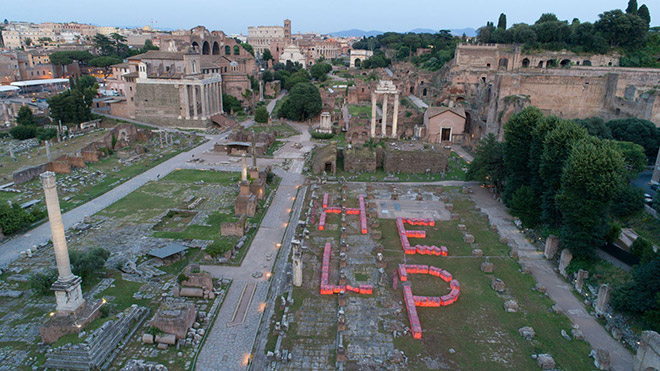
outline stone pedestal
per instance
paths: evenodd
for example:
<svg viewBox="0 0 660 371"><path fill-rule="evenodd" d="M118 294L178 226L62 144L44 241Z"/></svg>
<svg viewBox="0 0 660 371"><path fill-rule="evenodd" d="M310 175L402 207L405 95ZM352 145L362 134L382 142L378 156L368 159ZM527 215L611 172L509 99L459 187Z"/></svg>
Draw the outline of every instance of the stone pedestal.
<svg viewBox="0 0 660 371"><path fill-rule="evenodd" d="M595 306L595 310L598 315L607 313L607 309L609 304L610 299L611 289L608 284L602 284L599 288L597 300Z"/></svg>
<svg viewBox="0 0 660 371"><path fill-rule="evenodd" d="M50 287L55 293L56 301L57 315L66 315L77 310L79 308L85 303L82 293L81 286L82 279L77 276L73 276L73 278L66 280L60 278Z"/></svg>
<svg viewBox="0 0 660 371"><path fill-rule="evenodd" d="M589 277L589 272L581 269L577 272L576 276L575 289L580 293L582 293L583 288L584 284L584 280Z"/></svg>
<svg viewBox="0 0 660 371"><path fill-rule="evenodd" d="M572 253L567 249L563 249L561 253L559 267L559 271L560 273L563 277L567 277L566 269L570 263L573 257Z"/></svg>
<svg viewBox="0 0 660 371"><path fill-rule="evenodd" d="M544 257L547 259L552 259L558 250L559 244L559 237L553 235L549 235L546 240L544 253Z"/></svg>

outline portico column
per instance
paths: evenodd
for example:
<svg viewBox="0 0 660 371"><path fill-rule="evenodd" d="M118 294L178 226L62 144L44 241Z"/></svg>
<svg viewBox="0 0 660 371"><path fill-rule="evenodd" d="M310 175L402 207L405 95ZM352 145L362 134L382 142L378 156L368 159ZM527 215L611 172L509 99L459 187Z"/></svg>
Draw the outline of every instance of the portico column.
<svg viewBox="0 0 660 371"><path fill-rule="evenodd" d="M388 94L383 94L383 105L382 109L383 113L382 122L382 136L386 138L387 114L388 98Z"/></svg>
<svg viewBox="0 0 660 371"><path fill-rule="evenodd" d="M399 100L399 94L397 93L394 98L394 112L393 117L392 134L392 138L397 138L397 128L398 120Z"/></svg>
<svg viewBox="0 0 660 371"><path fill-rule="evenodd" d="M218 109L217 107L218 103L216 97L217 99L217 83L213 83L212 86L211 94L212 108L212 115L214 115L218 113Z"/></svg>
<svg viewBox="0 0 660 371"><path fill-rule="evenodd" d="M200 86L202 87L203 95L203 103L202 101L203 107L203 118L205 119L209 117L209 100L208 87L205 83Z"/></svg>
<svg viewBox="0 0 660 371"><path fill-rule="evenodd" d="M197 120L198 118L197 99L197 86L195 85L191 85L193 94L193 119Z"/></svg>
<svg viewBox="0 0 660 371"><path fill-rule="evenodd" d="M184 110L185 114L184 115L185 119L190 119L190 113L189 94L189 88L187 84L183 86L183 91L184 101L183 99L184 106Z"/></svg>
<svg viewBox="0 0 660 371"><path fill-rule="evenodd" d="M371 97L372 103L371 122L370 135L371 137L375 137L376 119L377 107L377 103L376 94L372 92Z"/></svg>

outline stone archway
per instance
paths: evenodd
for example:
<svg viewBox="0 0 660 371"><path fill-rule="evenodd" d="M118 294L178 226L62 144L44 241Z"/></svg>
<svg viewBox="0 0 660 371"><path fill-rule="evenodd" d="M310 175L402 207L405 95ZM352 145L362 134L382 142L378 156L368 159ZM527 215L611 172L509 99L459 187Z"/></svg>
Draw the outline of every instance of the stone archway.
<svg viewBox="0 0 660 371"><path fill-rule="evenodd" d="M546 62L546 68L551 68L556 67L557 63L556 64L556 60L552 59Z"/></svg>
<svg viewBox="0 0 660 371"><path fill-rule="evenodd" d="M203 44L202 49L202 54L205 55L209 55L210 53L210 46L208 42L206 40Z"/></svg>
<svg viewBox="0 0 660 371"><path fill-rule="evenodd" d="M584 65L582 66L592 66L592 62L589 60L584 60L582 64Z"/></svg>
<svg viewBox="0 0 660 371"><path fill-rule="evenodd" d="M522 67L524 68L528 68L530 65L530 60L528 58L524 58L522 61Z"/></svg>
<svg viewBox="0 0 660 371"><path fill-rule="evenodd" d="M498 64L498 69L502 69L506 70L508 67L508 58L500 58Z"/></svg>
<svg viewBox="0 0 660 371"><path fill-rule="evenodd" d="M571 65L571 61L569 59L565 59L560 62L560 66L563 68L569 68Z"/></svg>
<svg viewBox="0 0 660 371"><path fill-rule="evenodd" d="M356 58L354 62L355 67L361 67L361 60L358 58Z"/></svg>
<svg viewBox="0 0 660 371"><path fill-rule="evenodd" d="M212 51L212 55L219 55L220 53L219 45L217 41L216 40L213 44Z"/></svg>
<svg viewBox="0 0 660 371"><path fill-rule="evenodd" d="M192 45L193 50L199 52L200 48L198 43L195 40L194 42L193 40Z"/></svg>

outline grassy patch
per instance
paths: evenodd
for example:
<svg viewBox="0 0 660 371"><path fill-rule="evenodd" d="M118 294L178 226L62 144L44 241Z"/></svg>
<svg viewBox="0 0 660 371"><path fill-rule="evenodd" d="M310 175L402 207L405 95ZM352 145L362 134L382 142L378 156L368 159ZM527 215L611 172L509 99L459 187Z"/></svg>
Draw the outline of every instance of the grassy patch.
<svg viewBox="0 0 660 371"><path fill-rule="evenodd" d="M259 124L251 126L250 129L257 133L264 132L272 132L276 133L276 138L280 139L285 138L299 134L299 131L290 125L286 123L282 122L278 122L269 125L265 124Z"/></svg>
<svg viewBox="0 0 660 371"><path fill-rule="evenodd" d="M273 144L270 145L265 154L267 156L273 156L275 152L282 148L286 143L285 141L276 140Z"/></svg>
<svg viewBox="0 0 660 371"><path fill-rule="evenodd" d="M629 217L622 220L621 221L624 226L632 229L655 245L660 246L660 220L656 219L644 210L640 210L639 212Z"/></svg>
<svg viewBox="0 0 660 371"><path fill-rule="evenodd" d="M351 105L349 105L348 108L349 112L352 117L357 117L362 116L367 118L371 118L371 106Z"/></svg>

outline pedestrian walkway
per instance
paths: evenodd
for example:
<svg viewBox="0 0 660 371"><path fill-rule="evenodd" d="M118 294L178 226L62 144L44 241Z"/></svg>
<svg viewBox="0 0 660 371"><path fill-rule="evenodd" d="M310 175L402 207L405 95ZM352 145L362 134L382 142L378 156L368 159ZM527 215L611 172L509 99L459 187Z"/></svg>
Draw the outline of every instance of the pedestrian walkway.
<svg viewBox="0 0 660 371"><path fill-rule="evenodd" d="M409 99L418 107L425 110L427 107L428 109L428 105L422 101L422 100L412 94L407 96L408 98Z"/></svg>
<svg viewBox="0 0 660 371"><path fill-rule="evenodd" d="M287 93L288 92L286 89L282 89L280 93L276 98L272 100L268 103L267 108L269 114L273 114L272 113L278 101L282 99Z"/></svg>
<svg viewBox="0 0 660 371"><path fill-rule="evenodd" d="M519 258L529 264L532 274L536 281L545 287L548 295L562 310L573 323L578 325L584 336L585 340L590 343L593 349L606 349L610 354L612 370L628 371L632 369L632 354L621 344L612 338L604 328L586 310L583 303L573 295L571 285L555 272L551 263L543 258L543 254L535 249L513 223L513 218L509 215L505 206L493 198L491 193L485 189L478 187L472 187L474 191L472 198L480 209L487 214L491 223L497 226L499 233L518 248Z"/></svg>

